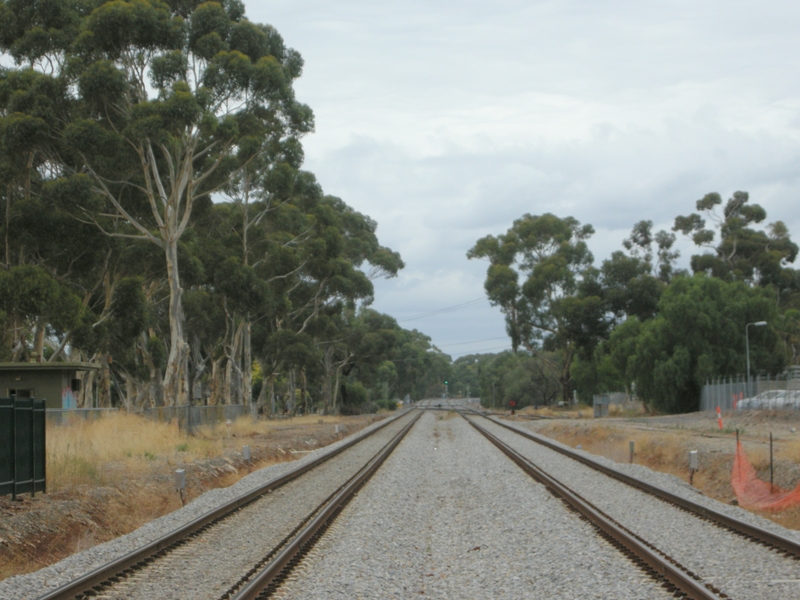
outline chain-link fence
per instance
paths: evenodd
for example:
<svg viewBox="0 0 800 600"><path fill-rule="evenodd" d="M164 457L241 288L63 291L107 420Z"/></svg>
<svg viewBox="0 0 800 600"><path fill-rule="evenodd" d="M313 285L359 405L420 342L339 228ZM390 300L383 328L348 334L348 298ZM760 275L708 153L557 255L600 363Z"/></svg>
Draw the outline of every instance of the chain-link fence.
<svg viewBox="0 0 800 600"><path fill-rule="evenodd" d="M114 408L84 408L62 409L54 409L48 408L46 411L46 419L48 424L55 425L67 424L71 420L75 419L80 420L89 420L101 418L104 414L115 413L120 409Z"/></svg>
<svg viewBox="0 0 800 600"><path fill-rule="evenodd" d="M200 426L213 426L217 424L235 420L242 416L249 414L255 423L257 419L257 405L231 404L229 405L219 405L201 406L187 405L171 407L160 407L144 409L141 414L147 418L158 421L165 422L177 421L180 428L190 433L195 432Z"/></svg>
<svg viewBox="0 0 800 600"><path fill-rule="evenodd" d="M753 377L748 384L746 377L741 375L736 377L720 378L707 381L702 390L700 411L715 412L718 406L722 411L757 409L775 410L790 409L800 409L800 370L796 369L791 370L778 376L760 375Z"/></svg>

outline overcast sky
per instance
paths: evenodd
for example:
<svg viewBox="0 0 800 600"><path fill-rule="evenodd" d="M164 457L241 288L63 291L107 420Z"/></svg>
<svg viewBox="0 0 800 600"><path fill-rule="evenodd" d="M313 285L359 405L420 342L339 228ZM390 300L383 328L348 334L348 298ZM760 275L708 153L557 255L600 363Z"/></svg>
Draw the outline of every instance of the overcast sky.
<svg viewBox="0 0 800 600"><path fill-rule="evenodd" d="M245 0L249 19L271 25L305 58L304 76L294 85L299 99L312 107L317 131L304 139L307 169L315 173L324 190L378 221L380 243L400 252L407 266L396 279L377 281L374 308L396 317L403 327L420 329L451 356L509 348L501 312L487 303L483 287L487 262L466 260L466 251L483 235L504 233L523 213L571 216L597 229L590 243L597 265L620 247L635 221L650 219L658 229L669 229L676 215L693 212L695 201L713 190L728 198L735 190L745 190L768 211L768 221L786 221L795 240L800 240L800 6L789 1L674 0L442 1ZM693 248L681 245L684 266Z"/></svg>

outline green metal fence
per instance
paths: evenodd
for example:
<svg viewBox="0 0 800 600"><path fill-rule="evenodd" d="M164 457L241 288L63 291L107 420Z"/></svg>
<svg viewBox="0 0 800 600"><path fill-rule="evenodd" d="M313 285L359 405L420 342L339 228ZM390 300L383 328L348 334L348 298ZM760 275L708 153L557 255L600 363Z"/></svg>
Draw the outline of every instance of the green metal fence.
<svg viewBox="0 0 800 600"><path fill-rule="evenodd" d="M37 491L46 492L45 473L46 462L45 421L45 400L26 399L12 399L0 398L0 495L11 494L13 499L18 494L31 492L32 497Z"/></svg>

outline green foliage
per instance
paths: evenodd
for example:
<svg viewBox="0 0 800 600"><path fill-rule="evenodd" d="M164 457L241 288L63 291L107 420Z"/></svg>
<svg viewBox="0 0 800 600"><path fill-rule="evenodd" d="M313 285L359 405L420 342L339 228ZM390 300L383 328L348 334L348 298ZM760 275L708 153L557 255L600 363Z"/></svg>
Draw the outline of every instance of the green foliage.
<svg viewBox="0 0 800 600"><path fill-rule="evenodd" d="M525 352L505 352L497 354L474 355L474 361L477 368L481 402L482 406L504 409L508 409L512 400L517 408L528 406L542 406L552 404L558 396L560 389L559 377L560 369L558 363L560 357L556 354L545 355L547 360L543 358L543 352L533 356Z"/></svg>
<svg viewBox="0 0 800 600"><path fill-rule="evenodd" d="M576 352L590 353L608 329L599 286L595 285L596 273L590 268L593 260L586 241L594 231L590 224L582 226L573 217L561 218L551 214L536 216L527 214L514 222L512 227L504 235L483 237L467 254L468 258L487 258L490 262L485 287L491 303L500 307L506 317L506 324L514 352L521 345L533 354L543 349L560 352L562 398L569 400L571 396L570 368Z"/></svg>
<svg viewBox="0 0 800 600"><path fill-rule="evenodd" d="M772 323L776 317L776 307L769 291L750 287L740 282L727 282L701 274L691 278L678 277L665 291L659 303L659 315L639 326L634 322L611 336L612 360L620 366L624 365L626 376L636 383L636 393L654 409L664 412L686 412L698 409L701 387L707 378L744 373L744 331L746 323L764 320ZM783 368L783 358L779 350L775 333L766 328L761 331L751 331L751 362L760 370L775 372Z"/></svg>
<svg viewBox="0 0 800 600"><path fill-rule="evenodd" d="M17 266L5 271L0 271L0 310L6 321L6 348L17 347L26 342L36 328L41 328L45 323L56 332L63 332L78 325L82 318L83 307L79 298L66 287L62 285L41 268L32 266Z"/></svg>
<svg viewBox="0 0 800 600"><path fill-rule="evenodd" d="M626 251L615 252L595 271L584 240L592 231L570 218L525 215L504 235L481 238L467 255L471 258L487 258L490 262L485 285L490 301L502 309L515 353L520 345L533 354L518 363L508 357L476 362L486 370L480 379L483 402L493 390L496 402L506 403L512 397L520 405L537 402L529 388L558 380L565 400L572 386L586 403L596 393L625 390L642 398L655 410L669 412L696 410L702 385L707 378L744 373L744 324L765 320L771 327L751 332L751 358L756 370L776 374L786 362L797 363L800 334L800 274L788 267L798 252L783 222L772 223L766 232L752 227L767 218L763 208L749 204L746 192L736 192L717 215L723 199L712 193L697 202L697 209L716 222L716 228L706 228L706 220L698 214L677 217L674 228L713 252L692 257L692 268L700 275L692 278L672 267L679 254L674 250L675 234L662 231L654 233L652 221L638 221L622 244ZM546 366L537 384L531 377L531 358ZM456 371L469 376L465 364ZM543 352L558 353L550 358Z"/></svg>
<svg viewBox="0 0 800 600"><path fill-rule="evenodd" d="M780 221L770 224L767 232L751 227L766 220L766 211L759 205L749 203L749 193L738 190L726 203L720 214L717 210L722 204L722 197L717 193L710 193L696 202L696 208L714 222L714 228L706 228L706 220L697 213L676 217L673 231L679 231L688 237L698 246L706 248L711 252L692 256L691 266L695 273L701 272L730 281L743 281L760 285L774 285L782 292L788 282L792 288L793 278L786 275L787 263L793 263L798 253L798 246L791 241L785 224Z"/></svg>

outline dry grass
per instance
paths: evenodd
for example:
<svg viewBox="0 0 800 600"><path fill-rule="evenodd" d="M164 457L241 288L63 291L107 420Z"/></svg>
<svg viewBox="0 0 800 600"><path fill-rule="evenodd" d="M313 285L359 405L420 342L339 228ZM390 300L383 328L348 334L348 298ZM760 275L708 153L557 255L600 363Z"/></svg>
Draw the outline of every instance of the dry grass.
<svg viewBox="0 0 800 600"><path fill-rule="evenodd" d="M684 436L642 431L621 430L611 427L587 425L583 426L574 426L566 424L552 424L541 432L571 446L581 445L584 450L605 456L618 462L630 462L629 442L634 441L634 462L645 465L655 470L670 473L684 479L688 476L688 454L691 444ZM705 469L695 475L695 483L705 473Z"/></svg>
<svg viewBox="0 0 800 600"><path fill-rule="evenodd" d="M581 419L594 419L594 411L593 407L583 404L563 408L551 407L543 407L535 408L530 406L522 409L518 412L524 415L533 415L558 418ZM615 404L609 405L609 417L628 417L641 416L646 414L643 406L640 402L626 406Z"/></svg>
<svg viewBox="0 0 800 600"><path fill-rule="evenodd" d="M230 426L222 422L212 427L201 427L196 436L211 439L219 439L223 437L250 437L268 434L277 430L289 427L303 427L320 423L333 425L342 423L342 418L335 416L304 415L295 417L282 419L261 419L254 423L249 416L243 416L231 422Z"/></svg>
<svg viewBox="0 0 800 600"><path fill-rule="evenodd" d="M104 484L113 483L120 477L145 470L149 462L158 458L183 461L220 456L222 452L221 443L207 437L191 437L178 430L177 424L153 422L128 413L114 413L95 420L85 420L77 419L65 425L49 426L47 432L47 474L48 490L54 492L69 486L83 484Z"/></svg>
<svg viewBox="0 0 800 600"><path fill-rule="evenodd" d="M800 438L795 440L787 441L783 443L776 455L777 456L779 455L781 459L794 462L795 463L800 463Z"/></svg>
<svg viewBox="0 0 800 600"><path fill-rule="evenodd" d="M320 422L334 424L342 421L336 417L305 416L289 419L252 421L249 417L241 417L228 425L224 423L211 427L203 427L192 437L179 430L177 423L163 423L150 421L138 416L120 412L89 421L77 419L65 425L49 426L47 433L47 470L48 490L55 492L70 486L83 484L102 485L115 483L120 477L144 471L156 460L182 464L222 456L224 451L223 438L245 438L266 435L279 429L309 426Z"/></svg>
<svg viewBox="0 0 800 600"><path fill-rule="evenodd" d="M212 427L203 427L192 437L179 430L176 422L168 423L154 422L135 415L121 412L111 414L95 420L76 419L64 425L47 427L47 483L49 491L54 492L76 485L86 484L97 485L113 484L123 477L146 470L157 460L169 464L182 464L223 456L224 450L223 439L228 438L248 438L272 433L280 429L299 428L321 423L332 425L343 422L339 417L308 415L289 419L261 420L255 423L246 415L229 424L221 423Z"/></svg>

